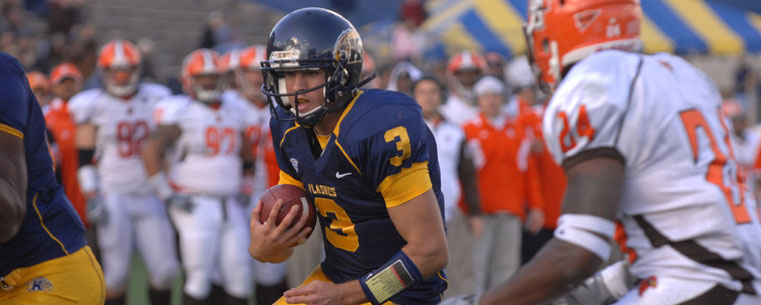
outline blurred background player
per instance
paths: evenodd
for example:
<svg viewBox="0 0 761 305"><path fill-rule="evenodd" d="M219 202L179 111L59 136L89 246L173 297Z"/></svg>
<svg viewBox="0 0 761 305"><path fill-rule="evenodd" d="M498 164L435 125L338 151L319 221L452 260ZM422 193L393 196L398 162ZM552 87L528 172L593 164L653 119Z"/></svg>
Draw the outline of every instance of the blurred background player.
<svg viewBox="0 0 761 305"><path fill-rule="evenodd" d="M38 102L43 109L48 105L50 98L51 88L51 84L49 78L43 73L38 71L34 71L26 74L28 80L31 88Z"/></svg>
<svg viewBox="0 0 761 305"><path fill-rule="evenodd" d="M238 96L243 107L248 111L246 115L246 127L244 135L251 145L250 149L255 159L253 175L244 176L242 190L247 195L240 197L248 201L249 209L246 214L250 217L254 204L269 187L276 185L279 178L279 172L269 127L270 110L264 95L261 91L263 77L260 69L262 60L266 59L266 47L262 45L255 45L238 52L238 64L234 71ZM252 262L253 267L255 286L255 299L257 304L273 304L287 290L286 265L300 265L294 257L287 263L264 263L257 261ZM309 242L310 247L302 247L313 250L304 252L301 264L310 267L296 277L300 279L308 274L321 257L321 238L311 238Z"/></svg>
<svg viewBox="0 0 761 305"><path fill-rule="evenodd" d="M86 220L86 200L82 193L77 179L78 157L76 145L76 124L69 109L69 100L81 90L82 80L82 74L72 63L63 63L55 66L51 73L51 78L53 98L45 114L45 120L48 128L52 134L62 161L56 163L57 169L56 174L68 197L84 224L89 226Z"/></svg>
<svg viewBox="0 0 761 305"><path fill-rule="evenodd" d="M219 56L213 50L199 49L189 54L183 62L182 69L183 88L187 94L167 98L155 107L156 128L143 149L143 158L150 185L160 199L168 203L170 215L179 233L180 249L185 275L184 304L246 304L252 285L250 261L244 240L249 240L247 221L248 202L237 202L245 163L250 168L253 161L249 150L251 146L243 136L245 125L245 112L239 103L221 99L224 86ZM224 289L221 296L212 295L212 281ZM164 171L163 158L166 152L171 152L168 169Z"/></svg>
<svg viewBox="0 0 761 305"><path fill-rule="evenodd" d="M425 124L418 105L406 95L392 91L359 89L367 80L360 80L363 50L360 37L353 25L337 13L322 8L304 8L287 14L272 29L267 48L270 57L263 64L265 90L276 116L271 119L273 141L279 145L276 151L281 172L279 183L295 185L304 189L315 204L324 236L325 259L304 282L302 286L288 291L276 304L354 304L365 303L438 304L447 284L442 270L448 261L443 222L443 196L440 190L439 170L433 136ZM291 209L281 224L275 227L276 213L270 213L268 220L260 219L261 205L254 210L250 226L252 236L249 252L260 261L284 262L311 229L304 226L307 213L296 221L296 209ZM277 201L272 209L278 212L283 201Z"/></svg>
<svg viewBox="0 0 761 305"><path fill-rule="evenodd" d="M554 92L544 120L544 135L554 159L564 167L568 181L563 208L554 237L530 262L504 283L482 297L479 304L543 304L577 286L597 269L610 255L610 241L615 231L614 219L621 221L627 238L625 245L636 256L630 272L643 283L627 292L616 304L759 304L761 284L761 228L755 201L744 185L734 156L729 130L720 111L721 97L714 83L704 74L682 59L669 54L641 55L640 27L641 9L638 1L532 1L528 7L528 23L525 27L530 53L537 70L541 87ZM595 14L582 29L572 26L585 11Z"/></svg>
<svg viewBox="0 0 761 305"><path fill-rule="evenodd" d="M76 134L78 154L78 178L81 189L88 202L88 220L97 226L98 245L101 252L107 290L107 304L127 304L125 295L133 250L137 249L148 269L150 289L149 297L153 305L169 304L171 285L179 271L179 264L176 254L174 232L167 215L165 206L150 189L141 157L143 145L154 126L152 119L153 107L162 99L170 95L169 89L161 85L140 82L141 54L131 42L118 39L109 42L101 48L98 58L98 67L104 87L86 90L72 97L69 109L77 125Z"/></svg>
<svg viewBox="0 0 761 305"><path fill-rule="evenodd" d="M472 259L476 291L483 292L502 282L520 266L520 256L522 225L524 218L530 230L537 231L541 228L544 216L541 210L545 202L541 194L536 166L534 158L530 153L530 144L519 116L502 110L506 99L504 86L500 80L492 76L485 76L475 84L474 88L480 112L479 116L464 124L465 135L472 153L477 173L480 198L484 221L484 232L476 242Z"/></svg>
<svg viewBox="0 0 761 305"><path fill-rule="evenodd" d="M240 63L241 51L238 49L233 49L228 51L221 56L220 61L221 68L223 75L223 82L226 84L226 88L225 92L235 92L239 87L239 82L237 78L238 76L236 72L240 67Z"/></svg>
<svg viewBox="0 0 761 305"><path fill-rule="evenodd" d="M412 64L408 62L400 62L394 66L391 72L386 90L398 91L406 94L412 97L412 84L423 76L422 72Z"/></svg>
<svg viewBox="0 0 761 305"><path fill-rule="evenodd" d="M445 205L444 208L447 232L447 243L449 247L449 262L446 270L449 284L445 295L455 295L473 291L474 287L472 267L473 243L483 232L483 220L481 216L476 170L467 147L464 131L459 125L447 121L439 114L439 108L443 101L443 84L438 80L429 76L424 76L413 84L413 97L421 107L423 117L426 123L433 133L437 143L437 152L441 174L441 182ZM465 212L457 205L463 201L467 206Z"/></svg>
<svg viewBox="0 0 761 305"><path fill-rule="evenodd" d="M473 92L473 87L483 74L486 68L486 62L482 55L476 52L467 51L463 51L451 57L447 65L446 74L447 85L449 90L449 94L445 104L441 108L441 114L449 121L461 125L470 120L478 116L478 109L475 96Z"/></svg>
<svg viewBox="0 0 761 305"><path fill-rule="evenodd" d="M505 76L505 67L507 63L503 56L496 52L488 52L484 54L484 58L486 62L486 68L484 72L485 75L490 75L495 77L502 81L506 81Z"/></svg>
<svg viewBox="0 0 761 305"><path fill-rule="evenodd" d="M61 185L56 182L52 161L45 142L45 124L41 110L27 82L23 69L18 61L5 53L0 53L0 87L3 93L0 98L0 169L0 211L0 259L0 304L40 304L44 305L63 304L103 304L105 297L105 286L102 280L103 275L98 263L84 239L84 227L64 194Z"/></svg>

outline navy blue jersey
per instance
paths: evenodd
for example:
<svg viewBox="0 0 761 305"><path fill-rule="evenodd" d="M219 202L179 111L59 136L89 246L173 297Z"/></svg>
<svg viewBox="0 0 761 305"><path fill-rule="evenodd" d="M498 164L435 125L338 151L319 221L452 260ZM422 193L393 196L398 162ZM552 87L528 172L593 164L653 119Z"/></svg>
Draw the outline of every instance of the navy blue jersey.
<svg viewBox="0 0 761 305"><path fill-rule="evenodd" d="M420 108L414 100L401 93L381 90L369 90L361 94L347 106L322 150L313 131L292 122L280 121L273 117L270 124L282 181L303 186L317 207L320 225L323 231L326 257L321 266L324 274L336 284L356 279L381 266L400 250L406 243L396 230L387 212L387 208L402 204L430 189L434 191L443 216L443 196L440 190L440 176L434 137L424 122ZM402 304L437 304L446 286L445 276L442 272L421 283L409 287L390 300ZM286 116L282 109L277 108L281 116Z"/></svg>
<svg viewBox="0 0 761 305"><path fill-rule="evenodd" d="M77 251L85 245L83 225L61 188L56 181L52 163L46 140L45 121L41 110L27 82L24 70L16 59L0 51L0 117L0 131L19 137L23 140L27 172L26 213L22 224L18 232L11 240L0 244L0 276L4 276L16 268L29 266Z"/></svg>

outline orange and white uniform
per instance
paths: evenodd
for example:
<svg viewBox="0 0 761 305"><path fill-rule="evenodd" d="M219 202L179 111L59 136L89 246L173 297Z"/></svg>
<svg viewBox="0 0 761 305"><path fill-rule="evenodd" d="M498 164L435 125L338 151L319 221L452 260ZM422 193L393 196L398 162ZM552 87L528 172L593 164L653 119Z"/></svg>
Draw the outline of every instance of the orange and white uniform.
<svg viewBox="0 0 761 305"><path fill-rule="evenodd" d="M761 230L756 203L744 185L730 140L730 132L720 111L720 95L714 84L706 75L678 57L667 54L643 55L610 50L592 54L574 66L556 91L545 113L543 126L546 144L556 161L566 166L594 157L609 157L621 160L626 167L618 215L627 237L626 246L635 252L637 258L631 266L631 273L640 279L657 278L657 285L645 290L633 289L616 304L665 304L680 303L719 285L733 291L741 292L736 304L758 304L761 287ZM745 297L755 300L740 302Z"/></svg>

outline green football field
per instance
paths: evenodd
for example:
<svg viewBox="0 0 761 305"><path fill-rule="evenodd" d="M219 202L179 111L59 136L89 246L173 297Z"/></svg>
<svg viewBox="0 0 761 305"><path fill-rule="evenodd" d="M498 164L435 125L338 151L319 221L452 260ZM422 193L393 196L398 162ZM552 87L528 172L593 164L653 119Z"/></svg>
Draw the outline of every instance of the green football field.
<svg viewBox="0 0 761 305"><path fill-rule="evenodd" d="M128 305L144 305L149 304L147 289L148 274L145 265L137 253L133 254L132 266L130 271L128 289L128 298L127 296ZM182 278L180 277L175 283L172 289L172 305L181 305L182 289ZM252 305L256 305L254 301L250 297L249 304Z"/></svg>

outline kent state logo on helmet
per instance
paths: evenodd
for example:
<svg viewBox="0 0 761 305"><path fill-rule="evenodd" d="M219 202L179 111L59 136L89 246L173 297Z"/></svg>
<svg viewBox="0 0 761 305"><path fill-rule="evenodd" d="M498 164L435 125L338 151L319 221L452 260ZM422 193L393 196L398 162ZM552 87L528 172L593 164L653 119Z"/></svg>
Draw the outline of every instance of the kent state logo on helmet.
<svg viewBox="0 0 761 305"><path fill-rule="evenodd" d="M262 71L264 79L262 91L267 97L273 113L278 120L288 120L295 121L302 125L313 126L319 123L327 113L342 111L355 95L360 86L372 79L374 75L360 82L363 59L363 46L359 34L350 22L335 12L321 8L305 8L294 11L282 18L271 31L267 45L267 60L262 61ZM286 92L285 72L312 69L325 69L326 79L324 83L318 86L290 93ZM323 90L325 94L324 104L306 113L299 113L298 107L292 107L299 96L315 90ZM274 104L290 112L288 117L276 113Z"/></svg>
<svg viewBox="0 0 761 305"><path fill-rule="evenodd" d="M543 91L550 92L558 85L566 69L592 53L605 49L619 49L629 51L640 51L642 43L639 38L641 13L639 2L635 0L531 0L529 4L527 22L524 27L530 61Z"/></svg>

